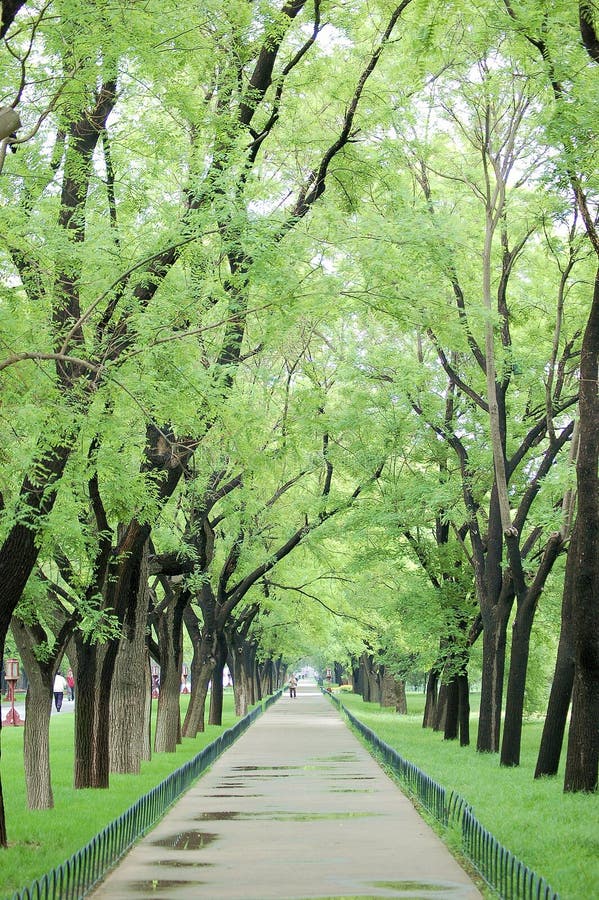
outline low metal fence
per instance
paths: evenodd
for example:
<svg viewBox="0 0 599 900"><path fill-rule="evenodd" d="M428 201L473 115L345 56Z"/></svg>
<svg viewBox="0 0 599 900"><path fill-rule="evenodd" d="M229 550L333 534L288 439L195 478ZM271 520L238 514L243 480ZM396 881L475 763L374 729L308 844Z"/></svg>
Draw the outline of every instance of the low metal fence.
<svg viewBox="0 0 599 900"><path fill-rule="evenodd" d="M489 886L504 900L559 900L559 896L546 881L523 863L480 824L468 803L457 793L447 791L416 766L403 758L396 750L386 743L347 709L336 695L325 690L326 695L342 710L352 725L397 776L408 792L438 821L447 828L456 828L461 831L462 851Z"/></svg>
<svg viewBox="0 0 599 900"><path fill-rule="evenodd" d="M12 895L11 900L78 900L84 898L136 841L154 825L170 807L225 750L229 748L263 711L282 695L280 690L253 709L186 763L176 770L94 837L91 841L62 864Z"/></svg>

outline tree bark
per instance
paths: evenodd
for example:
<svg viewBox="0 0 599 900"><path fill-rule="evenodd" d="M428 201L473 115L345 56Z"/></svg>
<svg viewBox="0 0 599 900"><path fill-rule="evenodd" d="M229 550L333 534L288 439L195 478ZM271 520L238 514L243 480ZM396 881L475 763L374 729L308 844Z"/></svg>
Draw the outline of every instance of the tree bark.
<svg viewBox="0 0 599 900"><path fill-rule="evenodd" d="M218 635L215 631L211 631L204 626L199 629L199 643L194 637L194 649L191 666L191 691L190 700L182 729L183 737L195 737L197 733L205 731L205 709L209 686L213 673L216 661ZM190 634L191 620L186 611L184 618Z"/></svg>
<svg viewBox="0 0 599 900"><path fill-rule="evenodd" d="M439 672L437 668L433 667L428 674L426 686L426 695L423 719L423 728L432 728L435 719L438 696L438 690Z"/></svg>
<svg viewBox="0 0 599 900"><path fill-rule="evenodd" d="M54 803L51 776L49 741L49 732L53 693L53 679L58 666L57 657L42 662L35 657L34 648L41 638L41 634L35 632L19 620L13 616L11 630L28 677L28 686L25 703L24 743L23 747L28 805L29 809L53 809Z"/></svg>
<svg viewBox="0 0 599 900"><path fill-rule="evenodd" d="M457 675L454 675L445 685L446 707L444 730L444 740L457 740L459 732L459 688Z"/></svg>
<svg viewBox="0 0 599 900"><path fill-rule="evenodd" d="M503 686L505 667L507 625L511 608L511 602L499 602L493 608L483 613L483 657L478 735L477 736L477 751L482 752L499 752Z"/></svg>
<svg viewBox="0 0 599 900"><path fill-rule="evenodd" d="M189 601L189 594L178 585L173 591L172 599L162 611L157 622L158 641L160 652L161 680L158 704L154 748L155 752L175 752L177 744L181 744L180 698L183 645L183 612Z"/></svg>
<svg viewBox="0 0 599 900"><path fill-rule="evenodd" d="M572 617L574 564L567 562L563 590L560 635L554 673L537 761L534 777L555 776L558 771L572 692L574 676L574 650ZM572 534L568 556L576 557L577 526Z"/></svg>
<svg viewBox="0 0 599 900"><path fill-rule="evenodd" d="M599 556L597 549L597 538L599 531L599 268L596 273L592 305L581 347L579 416L580 440L577 464L577 486L578 500L576 553L569 555L567 564L574 565L573 617L574 629L575 664L572 707L564 783L564 790L568 792L595 792L598 785L599 749Z"/></svg>
<svg viewBox="0 0 599 900"><path fill-rule="evenodd" d="M381 692L380 705L384 707L391 706L394 708L397 702L396 685L395 676L385 668L381 666Z"/></svg>
<svg viewBox="0 0 599 900"><path fill-rule="evenodd" d="M396 679L395 682L395 709L398 714L406 715L408 711L406 692L406 686L405 681Z"/></svg>
<svg viewBox="0 0 599 900"><path fill-rule="evenodd" d="M440 685L432 728L433 728L433 731L444 731L447 712L447 685L443 683Z"/></svg>
<svg viewBox="0 0 599 900"><path fill-rule="evenodd" d="M219 634L218 639L216 661L212 676L211 683L210 703L208 724L218 725L222 725L223 703L223 675L228 653L228 648L224 635Z"/></svg>
<svg viewBox="0 0 599 900"><path fill-rule="evenodd" d="M458 677L459 709L459 720L460 746L469 746L470 742L470 711L469 688L469 681L467 673L463 671Z"/></svg>
<svg viewBox="0 0 599 900"><path fill-rule="evenodd" d="M139 774L142 760L150 759L147 737L147 684L149 661L146 639L147 619L149 602L148 581L148 546L146 541L141 556L137 600L137 611L130 633L130 638L122 638L116 660L110 695L110 738L109 755L111 772L125 774Z"/></svg>

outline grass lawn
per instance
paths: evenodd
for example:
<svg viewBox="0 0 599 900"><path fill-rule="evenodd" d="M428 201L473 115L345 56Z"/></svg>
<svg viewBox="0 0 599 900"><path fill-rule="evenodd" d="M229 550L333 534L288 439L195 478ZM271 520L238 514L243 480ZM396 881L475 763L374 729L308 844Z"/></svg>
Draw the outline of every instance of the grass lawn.
<svg viewBox="0 0 599 900"><path fill-rule="evenodd" d="M143 763L141 775L111 775L109 790L73 790L74 755L73 751L74 715L69 712L51 716L50 729L51 767L55 807L51 810L29 811L27 805L23 760L23 728L2 727L2 751L1 768L9 847L0 851L0 897L5 898L62 863L113 820L177 768L193 757L235 721L232 690L225 690L223 717L223 727L210 726L194 739L185 738L175 753L155 754L150 762ZM182 694L181 706L183 716L190 698Z"/></svg>
<svg viewBox="0 0 599 900"><path fill-rule="evenodd" d="M500 768L497 755L476 753L476 721L471 722L473 746L462 748L454 742L444 741L442 735L422 728L423 694L408 694L408 716L400 716L375 704L365 703L359 696L343 692L340 699L356 716L403 756L448 790L455 790L470 803L477 818L502 844L539 875L543 876L563 900L593 900L599 896L599 794L563 794L563 765L557 778L534 780L533 776L542 727L539 721L525 723L523 733L521 766L517 768Z"/></svg>

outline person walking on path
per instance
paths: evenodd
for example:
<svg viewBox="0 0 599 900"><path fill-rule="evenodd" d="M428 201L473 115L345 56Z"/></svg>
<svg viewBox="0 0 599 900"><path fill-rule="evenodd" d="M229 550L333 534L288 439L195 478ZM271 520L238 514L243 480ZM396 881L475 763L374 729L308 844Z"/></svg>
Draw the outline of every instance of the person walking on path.
<svg viewBox="0 0 599 900"><path fill-rule="evenodd" d="M289 683L289 694L290 698L296 698L297 694L296 691L298 683L295 674L292 674Z"/></svg>
<svg viewBox="0 0 599 900"><path fill-rule="evenodd" d="M68 699L73 702L75 698L74 686L75 684L73 672L70 667L67 672L66 682L68 689L69 695Z"/></svg>
<svg viewBox="0 0 599 900"><path fill-rule="evenodd" d="M61 710L66 684L65 680L59 670L55 676L53 688L55 706L57 712Z"/></svg>

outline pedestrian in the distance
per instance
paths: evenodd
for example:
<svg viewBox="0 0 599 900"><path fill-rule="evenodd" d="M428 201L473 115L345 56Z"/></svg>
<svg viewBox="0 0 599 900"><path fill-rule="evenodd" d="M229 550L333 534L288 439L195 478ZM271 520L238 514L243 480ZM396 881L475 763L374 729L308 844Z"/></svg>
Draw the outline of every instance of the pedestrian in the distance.
<svg viewBox="0 0 599 900"><path fill-rule="evenodd" d="M53 689L56 712L61 710L65 689L67 685L65 680L59 670L55 676Z"/></svg>
<svg viewBox="0 0 599 900"><path fill-rule="evenodd" d="M75 682L73 672L70 667L67 672L66 681L68 689L69 695L68 699L74 702L75 696L75 692L74 688L75 686Z"/></svg>
<svg viewBox="0 0 599 900"><path fill-rule="evenodd" d="M289 694L290 698L296 698L297 694L296 695L297 681L296 677L293 673L289 681Z"/></svg>

